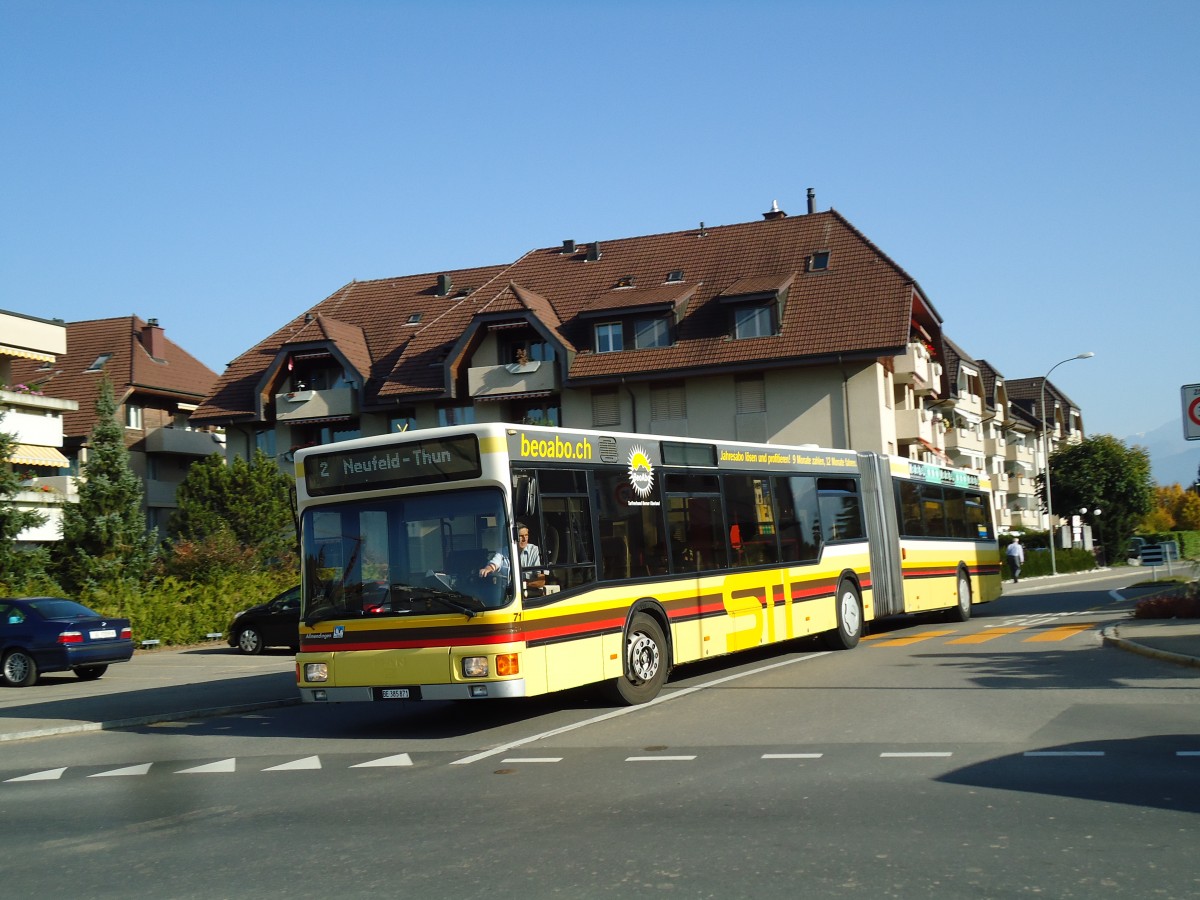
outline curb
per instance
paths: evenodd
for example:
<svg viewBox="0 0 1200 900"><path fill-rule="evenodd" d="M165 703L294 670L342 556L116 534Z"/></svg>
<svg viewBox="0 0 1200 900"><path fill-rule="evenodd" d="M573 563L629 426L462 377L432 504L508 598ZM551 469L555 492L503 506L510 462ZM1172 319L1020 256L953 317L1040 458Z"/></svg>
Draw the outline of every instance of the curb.
<svg viewBox="0 0 1200 900"><path fill-rule="evenodd" d="M1104 645L1114 647L1141 655L1146 657L1194 668L1200 668L1200 659L1190 656L1157 649L1119 637L1119 626L1113 625L1102 630L1102 640Z"/></svg>
<svg viewBox="0 0 1200 900"><path fill-rule="evenodd" d="M83 722L13 733L0 734L0 743L60 735L91 732L148 725L168 721L208 718L300 704L301 700L297 697L212 708L164 713L100 722Z"/></svg>

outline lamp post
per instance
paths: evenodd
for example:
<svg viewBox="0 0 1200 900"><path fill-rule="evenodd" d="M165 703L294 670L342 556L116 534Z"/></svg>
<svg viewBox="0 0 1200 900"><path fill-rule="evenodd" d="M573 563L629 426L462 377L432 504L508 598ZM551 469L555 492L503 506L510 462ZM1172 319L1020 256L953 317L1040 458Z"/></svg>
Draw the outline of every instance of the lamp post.
<svg viewBox="0 0 1200 900"><path fill-rule="evenodd" d="M1056 363L1045 375L1041 384L1040 402L1042 429L1043 456L1045 468L1045 485L1047 505L1049 543L1051 566L1051 573L1056 575L1055 542L1051 493L1051 483L1045 397L1045 387L1051 373L1061 365L1074 360L1091 358L1095 355L1092 351L1087 351Z"/></svg>

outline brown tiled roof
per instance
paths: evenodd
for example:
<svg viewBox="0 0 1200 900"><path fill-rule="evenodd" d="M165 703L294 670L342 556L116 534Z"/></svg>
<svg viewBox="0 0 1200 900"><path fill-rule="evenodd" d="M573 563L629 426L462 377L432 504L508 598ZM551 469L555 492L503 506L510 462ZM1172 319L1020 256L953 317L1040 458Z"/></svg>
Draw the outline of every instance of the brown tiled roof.
<svg viewBox="0 0 1200 900"><path fill-rule="evenodd" d="M214 390L192 417L194 422L221 422L253 419L256 414L256 389L265 371L272 365L284 344L331 340L354 366L364 368L367 404L373 401L383 379L387 377L413 338L462 302L461 292L475 292L504 270L502 266L455 270L448 273L452 287L447 297L438 295L438 273L351 282L301 314L233 360L218 380ZM420 314L422 320L416 325L409 324L410 317Z"/></svg>
<svg viewBox="0 0 1200 900"><path fill-rule="evenodd" d="M67 323L67 354L58 357L50 370L38 371L39 363L19 360L13 361L13 375L26 383L44 382L43 389L47 395L75 400L79 405L78 410L64 413L64 435L69 438L88 436L96 423L95 405L102 376L101 371L87 371L102 354L112 354L101 369L111 382L118 404L129 391L164 397L187 403L198 403L212 390L218 377L215 373L160 332L157 357L152 357L143 344L143 334L148 324L135 315Z"/></svg>
<svg viewBox="0 0 1200 900"><path fill-rule="evenodd" d="M372 361L364 403L415 395L441 396L450 388L446 375L462 362L447 357L477 322L536 318L570 359L568 384L740 367L745 368L827 362L841 358L871 358L904 352L916 306L923 322L938 319L916 282L840 215L832 210L822 213L599 242L599 257L589 259L596 244L533 250L510 265L451 272L453 284L475 288L466 294L454 289L445 297L436 297L436 274L349 284L308 312L320 317L360 328ZM253 418L255 387L285 342L311 339L302 315L233 361L194 420ZM590 352L592 312L669 303L682 310L672 347L599 354ZM780 335L731 340L727 297L787 290ZM829 252L829 268L809 273L807 261L815 252ZM411 312L424 313L419 327L404 325ZM667 279L675 271L682 272L682 281ZM614 287L631 277L633 287Z"/></svg>

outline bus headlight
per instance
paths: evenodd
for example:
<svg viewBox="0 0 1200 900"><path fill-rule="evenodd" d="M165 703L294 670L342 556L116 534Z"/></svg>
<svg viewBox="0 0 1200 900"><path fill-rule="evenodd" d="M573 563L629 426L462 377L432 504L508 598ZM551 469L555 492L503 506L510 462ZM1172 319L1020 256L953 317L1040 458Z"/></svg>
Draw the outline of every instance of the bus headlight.
<svg viewBox="0 0 1200 900"><path fill-rule="evenodd" d="M328 680L328 665L325 663L306 663L304 666L304 681L309 682L324 682Z"/></svg>
<svg viewBox="0 0 1200 900"><path fill-rule="evenodd" d="M487 677L489 673L488 657L484 656L482 657L465 657L462 661L462 673L464 678L476 678Z"/></svg>

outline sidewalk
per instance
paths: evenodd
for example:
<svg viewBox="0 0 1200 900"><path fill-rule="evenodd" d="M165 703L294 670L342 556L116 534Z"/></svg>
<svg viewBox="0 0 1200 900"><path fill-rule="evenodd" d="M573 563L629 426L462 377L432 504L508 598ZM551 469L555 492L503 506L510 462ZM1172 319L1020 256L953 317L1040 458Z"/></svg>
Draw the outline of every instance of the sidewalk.
<svg viewBox="0 0 1200 900"><path fill-rule="evenodd" d="M144 651L138 649L129 662L112 665L98 681L79 681L72 672L46 673L36 685L25 688L0 687L0 742L87 731L94 731L234 713L301 702L295 684L294 655L285 651L267 651L257 656L244 656L221 642L201 647Z"/></svg>

